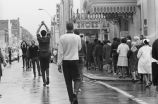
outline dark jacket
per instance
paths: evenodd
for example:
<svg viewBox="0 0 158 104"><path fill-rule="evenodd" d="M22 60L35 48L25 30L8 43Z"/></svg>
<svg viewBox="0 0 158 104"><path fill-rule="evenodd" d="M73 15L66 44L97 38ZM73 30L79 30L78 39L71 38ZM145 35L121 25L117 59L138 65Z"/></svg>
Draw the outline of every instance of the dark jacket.
<svg viewBox="0 0 158 104"><path fill-rule="evenodd" d="M103 46L101 44L97 44L94 49L94 53L95 57L102 57L103 55Z"/></svg>
<svg viewBox="0 0 158 104"><path fill-rule="evenodd" d="M50 49L50 33L49 35L48 33L46 37L41 37L38 33L37 35L37 39L39 43L39 57L46 57L44 58L49 57L50 57L51 54Z"/></svg>
<svg viewBox="0 0 158 104"><path fill-rule="evenodd" d="M81 41L82 46L81 50L79 52L79 56L81 57L85 57L87 53L86 48L86 43L82 38Z"/></svg>
<svg viewBox="0 0 158 104"><path fill-rule="evenodd" d="M120 43L116 41L114 41L111 46L111 55L109 56L113 57L111 56L116 56L117 57L118 56L117 51L118 46Z"/></svg>
<svg viewBox="0 0 158 104"><path fill-rule="evenodd" d="M4 58L0 49L0 64L4 62Z"/></svg>
<svg viewBox="0 0 158 104"><path fill-rule="evenodd" d="M157 60L158 60L158 39L156 40L155 40L152 46L152 57Z"/></svg>
<svg viewBox="0 0 158 104"><path fill-rule="evenodd" d="M39 43L39 51L42 52L46 52L50 51L49 47L50 43L50 34L46 34L48 35L45 37L40 37L39 33L37 36L37 39Z"/></svg>
<svg viewBox="0 0 158 104"><path fill-rule="evenodd" d="M108 61L109 59L110 61L111 48L111 46L107 44L106 43L103 47L103 58Z"/></svg>
<svg viewBox="0 0 158 104"><path fill-rule="evenodd" d="M38 46L34 45L36 46L30 46L29 49L30 54L30 58L33 58L38 57L38 50L39 50Z"/></svg>

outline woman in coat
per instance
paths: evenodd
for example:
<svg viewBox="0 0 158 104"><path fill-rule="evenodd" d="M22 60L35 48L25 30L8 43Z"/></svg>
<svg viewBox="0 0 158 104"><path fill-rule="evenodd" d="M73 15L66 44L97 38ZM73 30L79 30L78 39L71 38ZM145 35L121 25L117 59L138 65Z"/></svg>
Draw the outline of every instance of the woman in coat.
<svg viewBox="0 0 158 104"><path fill-rule="evenodd" d="M118 59L117 66L119 67L121 75L120 77L126 78L125 77L125 72L128 72L126 71L128 66L128 61L127 54L129 50L129 47L126 43L126 38L124 38L120 41L123 42L118 46L117 53L119 54Z"/></svg>
<svg viewBox="0 0 158 104"><path fill-rule="evenodd" d="M151 84L150 80L151 81L150 77L151 79L151 70L152 56L151 55L152 49L149 45L149 40L147 39L145 39L143 40L144 46L141 47L138 52L137 57L139 59L138 64L138 72L139 74L143 74L143 76L145 79L146 88L147 86L148 88Z"/></svg>

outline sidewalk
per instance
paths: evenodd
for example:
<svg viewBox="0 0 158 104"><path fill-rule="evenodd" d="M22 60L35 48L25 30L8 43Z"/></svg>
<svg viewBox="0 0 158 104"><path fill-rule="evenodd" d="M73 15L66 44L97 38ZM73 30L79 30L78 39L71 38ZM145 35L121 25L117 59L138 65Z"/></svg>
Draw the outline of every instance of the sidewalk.
<svg viewBox="0 0 158 104"><path fill-rule="evenodd" d="M83 72L84 74L83 75L88 78L95 80L110 81L128 81L129 82L130 81L131 83L132 79L128 77L124 79L120 78L116 75L114 75L111 73L106 72L104 71L105 72L101 71L92 69L93 70L87 70L85 67Z"/></svg>

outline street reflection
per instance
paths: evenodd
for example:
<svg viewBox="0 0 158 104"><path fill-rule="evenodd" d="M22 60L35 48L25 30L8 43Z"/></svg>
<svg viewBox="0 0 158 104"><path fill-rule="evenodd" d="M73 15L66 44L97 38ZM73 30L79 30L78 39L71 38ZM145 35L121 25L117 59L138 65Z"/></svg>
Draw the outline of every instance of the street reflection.
<svg viewBox="0 0 158 104"><path fill-rule="evenodd" d="M50 100L49 87L43 87L43 88L42 96L41 101L42 99L41 104L50 104Z"/></svg>

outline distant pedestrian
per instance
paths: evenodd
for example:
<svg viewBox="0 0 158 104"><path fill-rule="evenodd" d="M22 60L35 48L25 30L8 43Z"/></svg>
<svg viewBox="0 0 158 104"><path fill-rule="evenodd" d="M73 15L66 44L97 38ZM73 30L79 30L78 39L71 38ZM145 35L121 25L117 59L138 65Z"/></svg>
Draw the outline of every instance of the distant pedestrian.
<svg viewBox="0 0 158 104"><path fill-rule="evenodd" d="M12 62L12 48L10 47L8 47L8 53L9 57L8 55L9 59L9 63L11 66Z"/></svg>
<svg viewBox="0 0 158 104"><path fill-rule="evenodd" d="M1 82L2 72L2 63L5 67L6 65L6 64L4 56L3 56L1 48L0 49L0 80Z"/></svg>
<svg viewBox="0 0 158 104"><path fill-rule="evenodd" d="M63 35L62 34L59 41L58 54L58 69L60 73L61 71L61 66L62 64L64 76L66 84L69 97L71 104L78 104L77 95L79 91L81 83L81 76L80 71L78 67L79 56L79 52L81 48L81 38L77 35L73 33L73 24L71 23L67 23L66 27L67 29L67 33ZM74 82L74 86L73 88L72 82L73 80ZM73 89L74 88L74 91Z"/></svg>
<svg viewBox="0 0 158 104"><path fill-rule="evenodd" d="M156 39L153 44L152 47L152 58L154 59L152 63L152 81L154 86L156 86L156 90L158 91L158 69L157 71L158 65L158 39Z"/></svg>
<svg viewBox="0 0 158 104"><path fill-rule="evenodd" d="M141 47L138 52L137 56L139 60L138 63L138 73L142 74L145 80L145 84L147 84L144 86L149 87L151 84L151 70L152 56L151 55L152 49L149 45L149 39L145 39L143 40L144 46Z"/></svg>
<svg viewBox="0 0 158 104"><path fill-rule="evenodd" d="M21 44L22 56L23 64L23 68L26 67L26 56L27 48L27 44L24 40Z"/></svg>
<svg viewBox="0 0 158 104"><path fill-rule="evenodd" d="M37 39L39 43L39 57L41 68L42 75L43 81L43 86L49 85L49 64L51 55L50 46L49 48L50 44L50 39L51 35L50 37L50 32L46 24L42 21L40 26L39 27L37 31ZM39 33L42 26L45 26L46 30L42 30L40 34Z"/></svg>
<svg viewBox="0 0 158 104"><path fill-rule="evenodd" d="M28 43L27 45L26 58L26 69L28 72L31 67L31 63L30 52L29 48L30 46Z"/></svg>
<svg viewBox="0 0 158 104"><path fill-rule="evenodd" d="M117 66L119 67L120 73L120 75L121 73L120 78L125 78L125 72L128 72L126 71L128 66L128 61L127 54L129 50L129 47L126 43L126 38L122 38L121 42L123 42L118 46L117 53L119 54L118 59Z"/></svg>
<svg viewBox="0 0 158 104"><path fill-rule="evenodd" d="M33 73L35 78L36 76L36 64L37 66L38 76L41 76L41 71L40 66L39 59L38 55L39 49L37 45L35 45L35 41L33 39L31 42L32 45L29 47L30 56L33 68Z"/></svg>

